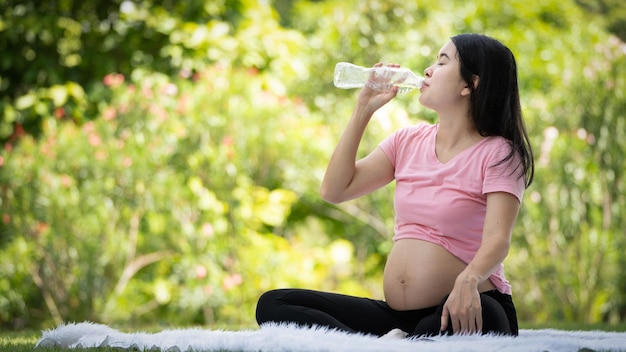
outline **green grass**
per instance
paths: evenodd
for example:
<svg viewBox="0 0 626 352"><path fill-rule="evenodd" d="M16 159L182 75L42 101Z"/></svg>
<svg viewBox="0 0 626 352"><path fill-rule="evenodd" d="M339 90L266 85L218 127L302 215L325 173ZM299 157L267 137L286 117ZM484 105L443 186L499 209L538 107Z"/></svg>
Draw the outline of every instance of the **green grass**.
<svg viewBox="0 0 626 352"><path fill-rule="evenodd" d="M618 324L611 324L601 323L591 324L587 324L572 322L561 322L539 323L528 323L520 322L520 329L554 329L576 331L576 330L587 331L598 330L605 331L622 332L626 332L626 322Z"/></svg>
<svg viewBox="0 0 626 352"><path fill-rule="evenodd" d="M0 352L6 352L11 351L18 352L33 351L34 346L35 344L41 336L41 332L26 331L22 332L4 332L0 333Z"/></svg>
<svg viewBox="0 0 626 352"><path fill-rule="evenodd" d="M0 332L0 352L32 352L36 343L42 336L41 331L34 331L9 332ZM541 329L550 328L564 330L597 330L626 332L626 323L616 325L598 324L586 324L574 323L559 322L555 323L520 323L520 329ZM133 329L131 327L119 330L124 331L152 331L156 332L163 329L159 327L145 327ZM119 352L121 349L111 348L93 348L80 351L98 352L113 351ZM56 348L44 348L36 350L43 352L65 352L69 351L68 349ZM236 327L224 328L221 329L236 330ZM245 327L241 329L249 329L249 327Z"/></svg>
<svg viewBox="0 0 626 352"><path fill-rule="evenodd" d="M40 331L24 331L20 332L0 332L0 352L32 352L37 341L41 338L42 334ZM73 350L61 348L41 348L34 351L49 352L58 352L79 351L102 352L108 351L109 352L115 351L120 352L120 348L114 348L109 347L105 348L93 348L77 350Z"/></svg>

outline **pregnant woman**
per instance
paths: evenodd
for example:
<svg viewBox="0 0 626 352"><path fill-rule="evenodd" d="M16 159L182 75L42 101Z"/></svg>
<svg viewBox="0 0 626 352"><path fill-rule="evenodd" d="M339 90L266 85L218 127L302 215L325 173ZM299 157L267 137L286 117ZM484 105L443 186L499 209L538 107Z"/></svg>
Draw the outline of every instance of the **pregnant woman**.
<svg viewBox="0 0 626 352"><path fill-rule="evenodd" d="M480 34L462 34L453 37L441 48L434 64L424 70L425 80L418 97L421 104L437 113L437 124L420 124L403 128L390 135L372 152L361 160L355 158L365 129L374 113L397 95L397 89L378 91L365 87L360 91L354 110L329 162L321 188L322 198L333 203L344 202L367 194L395 181L395 218L394 245L387 260L384 273L384 301L302 289L279 289L264 293L258 301L256 318L260 325L267 322L292 323L304 326L324 326L350 332L383 335L394 329L400 329L412 336L460 333L490 333L518 335L518 324L510 285L505 276L502 264L508 253L512 234L524 192L533 180L534 167L532 151L522 118L515 58L508 48L495 39Z"/></svg>

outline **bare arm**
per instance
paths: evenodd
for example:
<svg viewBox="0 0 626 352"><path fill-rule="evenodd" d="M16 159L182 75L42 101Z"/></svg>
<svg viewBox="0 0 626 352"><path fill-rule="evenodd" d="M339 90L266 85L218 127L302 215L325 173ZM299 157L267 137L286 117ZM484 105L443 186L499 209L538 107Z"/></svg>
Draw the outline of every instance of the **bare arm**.
<svg viewBox="0 0 626 352"><path fill-rule="evenodd" d="M487 208L483 233L482 243L474 258L465 269L457 278L453 289L444 307L441 319L441 328L443 332L451 322L454 332L467 332L472 333L482 331L482 309L478 289L478 285L488 279L491 275L504 260L508 254L513 228L520 208L520 204L516 197L510 194L501 192L487 194Z"/></svg>
<svg viewBox="0 0 626 352"><path fill-rule="evenodd" d="M392 181L394 177L391 163L381 149L377 148L361 160L356 161L357 149L367 122L363 122L353 115L336 148L330 160L322 183L320 192L323 199L332 203L338 203L356 198L369 193Z"/></svg>
<svg viewBox="0 0 626 352"><path fill-rule="evenodd" d="M393 168L385 154L378 148L361 160L356 161L357 151L366 127L375 111L387 103L397 95L397 88L384 92L376 91L369 88L363 88L359 95L356 106L346 128L341 136L329 162L320 190L322 198L331 203L338 203L352 199L371 192L393 180Z"/></svg>

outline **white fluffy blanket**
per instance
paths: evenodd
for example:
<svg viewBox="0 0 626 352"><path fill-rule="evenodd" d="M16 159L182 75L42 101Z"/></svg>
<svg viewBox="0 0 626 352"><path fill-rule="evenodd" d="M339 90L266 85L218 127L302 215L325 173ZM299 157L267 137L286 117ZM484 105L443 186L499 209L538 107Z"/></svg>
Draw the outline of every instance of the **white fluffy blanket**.
<svg viewBox="0 0 626 352"><path fill-rule="evenodd" d="M109 347L129 349L184 352L191 351L270 351L274 352L287 351L331 351L335 352L350 351L366 352L371 351L470 351L555 352L626 351L626 332L541 330L521 330L519 337L487 336L458 336L410 339L389 336L381 338L368 335L352 334L321 328L300 328L288 325L267 325L257 330L230 331L199 329L186 329L166 330L156 333L124 333L101 324L85 323L59 325L56 329L45 331L35 347L58 347L75 349L97 347Z"/></svg>

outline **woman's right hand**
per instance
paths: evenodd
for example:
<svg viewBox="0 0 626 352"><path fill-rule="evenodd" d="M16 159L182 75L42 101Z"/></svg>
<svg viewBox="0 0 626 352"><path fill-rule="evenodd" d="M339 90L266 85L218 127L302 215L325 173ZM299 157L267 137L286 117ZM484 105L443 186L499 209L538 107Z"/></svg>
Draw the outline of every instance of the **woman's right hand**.
<svg viewBox="0 0 626 352"><path fill-rule="evenodd" d="M377 90L370 87L373 86L381 86L388 85L390 77L385 74L377 76L373 71L367 84L360 92L356 103L371 113L374 112L393 99L398 94L398 87L392 86L387 90ZM387 67L399 68L400 64L388 64ZM373 67L383 67L383 63L378 63Z"/></svg>

